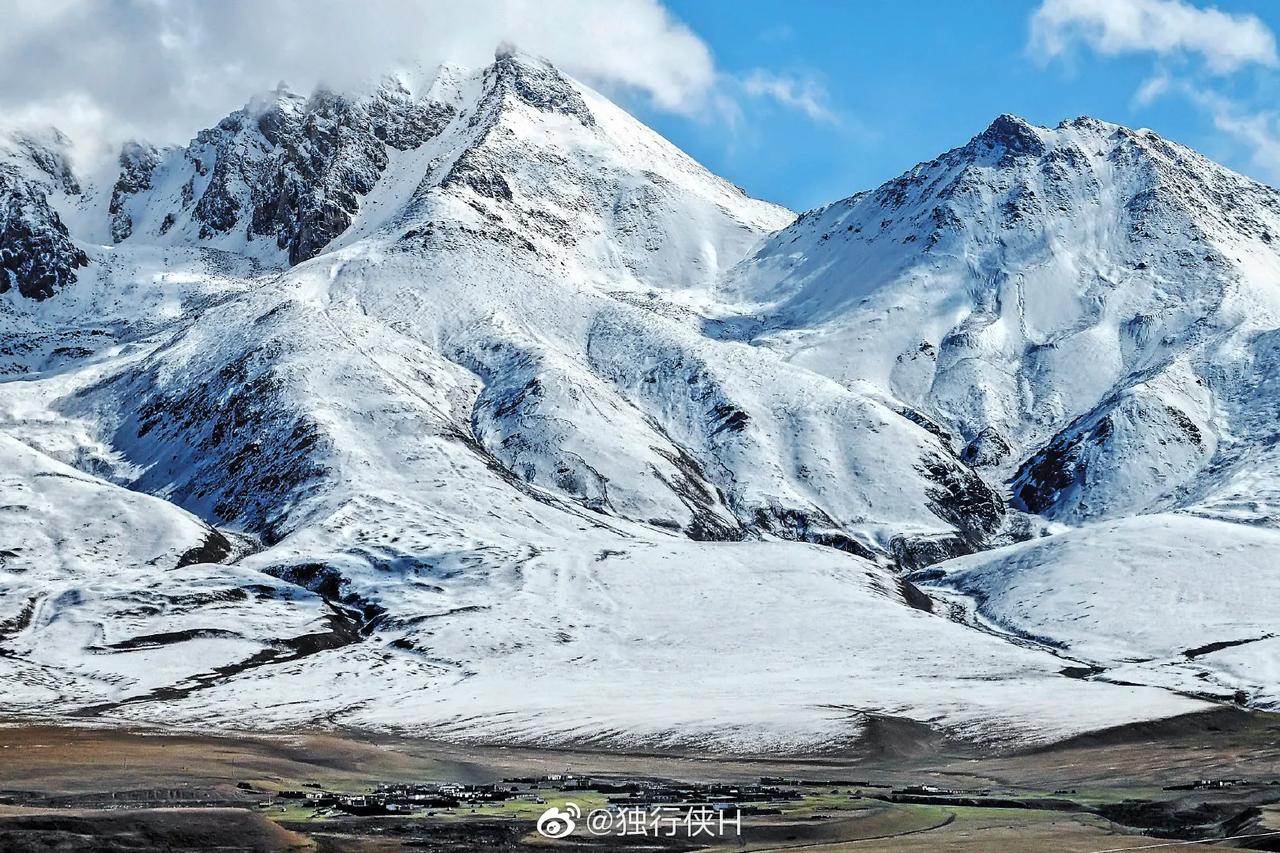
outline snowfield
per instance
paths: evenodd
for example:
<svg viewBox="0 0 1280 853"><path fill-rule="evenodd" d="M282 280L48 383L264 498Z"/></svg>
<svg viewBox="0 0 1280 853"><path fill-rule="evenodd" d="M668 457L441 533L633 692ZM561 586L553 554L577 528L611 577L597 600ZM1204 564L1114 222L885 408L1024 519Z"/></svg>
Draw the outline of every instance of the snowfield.
<svg viewBox="0 0 1280 853"><path fill-rule="evenodd" d="M1276 679L1280 634L1280 574L1273 569L1280 554L1280 531L1182 515L1158 514L1106 522L944 563L914 576L940 595L959 593L970 618L1020 636L1031 636L1100 671L1090 678L1156 684L1180 691L1226 697L1243 690L1255 707L1280 708L1280 683Z"/></svg>
<svg viewBox="0 0 1280 853"><path fill-rule="evenodd" d="M75 176L60 134L0 134L0 254L0 712L205 727L347 726L483 742L804 753L859 745L878 717L904 718L946 737L1010 749L1224 704L1276 705L1276 455L1274 398L1280 196L1154 135L1082 118L1049 131L1005 115L972 141L886 185L798 218L719 179L605 99L540 60L516 54L483 69L393 74L360 92L263 95L180 149L130 144L106 181Z"/></svg>

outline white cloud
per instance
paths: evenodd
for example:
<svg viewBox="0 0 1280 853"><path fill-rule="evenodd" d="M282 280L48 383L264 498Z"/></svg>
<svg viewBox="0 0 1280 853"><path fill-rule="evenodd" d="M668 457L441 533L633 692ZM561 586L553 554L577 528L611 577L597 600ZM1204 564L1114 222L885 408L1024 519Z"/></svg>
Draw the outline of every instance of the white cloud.
<svg viewBox="0 0 1280 853"><path fill-rule="evenodd" d="M825 88L817 81L811 78L801 78L773 73L763 69L755 69L743 79L742 84L744 92L753 97L768 97L784 105L801 111L815 121L837 123L837 117L827 105L828 98Z"/></svg>
<svg viewBox="0 0 1280 853"><path fill-rule="evenodd" d="M1155 69L1133 95L1132 105L1140 109L1169 94L1185 98L1209 115L1215 129L1234 147L1244 152L1250 171L1272 181L1280 180L1280 112L1252 107L1222 94L1223 82L1209 82L1209 75L1240 75L1251 66L1272 67L1280 63L1274 34L1256 15L1227 13L1211 7L1199 7L1183 0L1043 0L1032 16L1028 52L1045 59L1064 56L1077 42L1105 56L1133 53L1156 57ZM1200 64L1177 63L1183 58L1199 58Z"/></svg>
<svg viewBox="0 0 1280 853"><path fill-rule="evenodd" d="M492 61L495 46L508 39L601 89L636 91L662 110L693 114L714 103L718 78L712 55L705 43L654 0L469 0L465 4L440 0L117 0L7 0L0 30L0 113L10 117L57 112L57 104L74 104L78 117L98 119L98 134L115 143L126 134L179 143L282 79L301 92L321 82L341 88L407 63L482 65Z"/></svg>
<svg viewBox="0 0 1280 853"><path fill-rule="evenodd" d="M1183 91L1191 100L1209 113L1216 128L1227 135L1247 151L1252 169L1267 180L1280 183L1280 113L1269 110L1253 110L1229 98L1208 90L1184 85Z"/></svg>
<svg viewBox="0 0 1280 853"><path fill-rule="evenodd" d="M1215 8L1201 8L1181 0L1044 0L1031 18L1031 52L1046 59L1064 55L1076 41L1102 54L1143 53L1199 56L1214 73L1229 73L1249 64L1276 65L1278 60L1275 36L1267 26L1254 15L1225 13Z"/></svg>
<svg viewBox="0 0 1280 853"><path fill-rule="evenodd" d="M1133 102L1135 106L1143 107L1151 104L1169 90L1171 83L1170 77L1163 72L1159 72L1143 82L1133 97Z"/></svg>

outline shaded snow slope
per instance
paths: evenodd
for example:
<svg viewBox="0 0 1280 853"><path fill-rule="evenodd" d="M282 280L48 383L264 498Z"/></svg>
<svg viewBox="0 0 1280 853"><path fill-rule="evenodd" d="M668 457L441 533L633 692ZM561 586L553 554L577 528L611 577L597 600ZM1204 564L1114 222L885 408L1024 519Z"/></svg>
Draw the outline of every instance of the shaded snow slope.
<svg viewBox="0 0 1280 853"><path fill-rule="evenodd" d="M0 434L0 482L5 502L0 508L4 547L0 549L0 669L4 686L0 706L5 712L73 713L96 704L166 690L201 672L272 650L275 638L323 621L319 599L282 584L253 572L201 563L226 557L233 545L203 522L159 499L119 488L55 461Z"/></svg>

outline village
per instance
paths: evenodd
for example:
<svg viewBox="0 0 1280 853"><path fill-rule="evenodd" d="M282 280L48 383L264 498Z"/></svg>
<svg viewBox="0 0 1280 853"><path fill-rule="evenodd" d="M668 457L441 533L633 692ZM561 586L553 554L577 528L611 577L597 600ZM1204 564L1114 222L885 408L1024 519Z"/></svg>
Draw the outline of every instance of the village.
<svg viewBox="0 0 1280 853"><path fill-rule="evenodd" d="M842 780L819 781L762 777L758 783L692 783L657 780L551 774L537 777L511 777L490 785L457 782L381 783L368 792L335 791L315 783L305 783L300 789L285 789L272 793L241 781L237 786L241 791L269 794L255 805L262 810L301 808L309 809L317 816L405 816L442 817L480 813L488 807L525 806L519 812L547 804L549 796L559 800L586 795L609 811L702 806L717 810L732 809L739 815L780 814L784 806L799 802L814 791L856 799L863 796L862 787L890 788L886 785Z"/></svg>

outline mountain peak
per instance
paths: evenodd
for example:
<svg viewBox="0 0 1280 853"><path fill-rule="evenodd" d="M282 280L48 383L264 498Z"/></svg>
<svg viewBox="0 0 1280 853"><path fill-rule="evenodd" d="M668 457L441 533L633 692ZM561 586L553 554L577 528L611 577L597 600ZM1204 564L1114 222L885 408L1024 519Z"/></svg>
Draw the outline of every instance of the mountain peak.
<svg viewBox="0 0 1280 853"><path fill-rule="evenodd" d="M1005 113L998 116L974 141L992 147L998 146L1015 155L1029 155L1038 156L1044 152L1045 146L1042 136L1043 129L1033 125L1020 117Z"/></svg>
<svg viewBox="0 0 1280 853"><path fill-rule="evenodd" d="M1058 124L1057 129L1075 129L1090 130L1109 133L1118 130L1129 130L1123 126L1112 122L1108 122L1088 115L1082 115L1074 118L1064 119Z"/></svg>
<svg viewBox="0 0 1280 853"><path fill-rule="evenodd" d="M595 119L574 84L547 60L517 50L508 43L502 43L495 52L495 61L486 74L492 81L493 92L513 95L519 101L540 111L563 114L577 118L584 126L594 126Z"/></svg>

